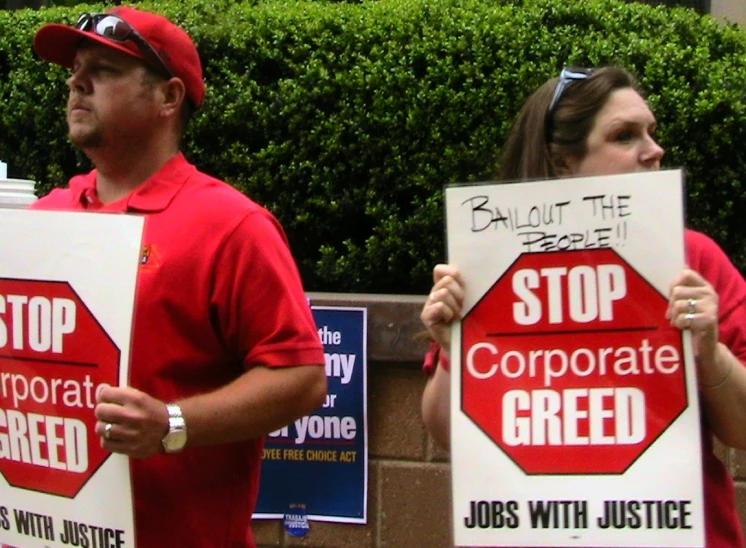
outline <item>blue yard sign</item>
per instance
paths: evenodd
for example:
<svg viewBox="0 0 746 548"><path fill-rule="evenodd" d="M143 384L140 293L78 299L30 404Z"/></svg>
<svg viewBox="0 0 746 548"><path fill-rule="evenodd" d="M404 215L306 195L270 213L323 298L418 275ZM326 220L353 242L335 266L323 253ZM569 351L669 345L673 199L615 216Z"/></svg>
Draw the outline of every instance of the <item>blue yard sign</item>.
<svg viewBox="0 0 746 548"><path fill-rule="evenodd" d="M367 310L363 308L349 308L313 306L312 310L321 341L324 346L328 389L326 401L322 408L269 435L264 448L261 481L255 519L286 519L297 525L300 508L312 520L351 523L366 523L367 517L367 353Z"/></svg>

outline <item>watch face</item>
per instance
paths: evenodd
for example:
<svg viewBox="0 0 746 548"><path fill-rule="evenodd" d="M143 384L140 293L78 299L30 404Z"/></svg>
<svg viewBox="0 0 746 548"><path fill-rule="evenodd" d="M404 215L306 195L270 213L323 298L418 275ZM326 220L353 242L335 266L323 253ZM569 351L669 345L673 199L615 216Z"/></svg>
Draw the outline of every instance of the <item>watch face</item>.
<svg viewBox="0 0 746 548"><path fill-rule="evenodd" d="M181 450L184 446L186 442L186 432L183 430L178 430L170 432L164 437L163 442L164 449L168 452L173 452Z"/></svg>

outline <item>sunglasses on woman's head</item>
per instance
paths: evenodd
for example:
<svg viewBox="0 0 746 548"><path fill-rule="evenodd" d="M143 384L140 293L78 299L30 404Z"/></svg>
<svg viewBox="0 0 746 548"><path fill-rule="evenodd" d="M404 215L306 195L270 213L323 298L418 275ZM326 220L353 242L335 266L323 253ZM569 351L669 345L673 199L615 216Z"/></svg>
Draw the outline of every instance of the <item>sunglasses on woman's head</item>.
<svg viewBox="0 0 746 548"><path fill-rule="evenodd" d="M78 20L75 27L80 30L93 33L119 43L130 41L136 45L147 62L161 73L170 78L174 75L152 45L146 40L125 20L115 15L94 13L84 13Z"/></svg>
<svg viewBox="0 0 746 548"><path fill-rule="evenodd" d="M587 79L592 73L593 69L583 68L566 68L568 67L562 69L551 101L547 111L547 115L550 115L556 107L563 94L567 88L572 82Z"/></svg>
<svg viewBox="0 0 746 548"><path fill-rule="evenodd" d="M574 82L587 79L593 71L593 68L583 68L571 67L573 68L564 67L561 72L551 100L547 109L545 120L546 120L546 128L547 142L549 142L549 138L551 134L551 119L557 106L568 86Z"/></svg>

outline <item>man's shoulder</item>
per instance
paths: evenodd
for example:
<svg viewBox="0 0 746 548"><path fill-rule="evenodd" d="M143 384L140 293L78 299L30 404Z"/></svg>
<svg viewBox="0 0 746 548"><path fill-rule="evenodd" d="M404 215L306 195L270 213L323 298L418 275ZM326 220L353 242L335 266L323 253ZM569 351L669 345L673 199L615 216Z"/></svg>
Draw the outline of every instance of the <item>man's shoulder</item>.
<svg viewBox="0 0 746 548"><path fill-rule="evenodd" d="M198 239L208 239L215 242L224 238L237 242L243 247L257 244L269 248L270 242L281 241L286 242L286 236L278 219L267 209L224 181L195 170L184 184L177 197L167 209L171 211L166 218L171 230L176 226Z"/></svg>
<svg viewBox="0 0 746 548"><path fill-rule="evenodd" d="M74 176L69 182L69 186L55 188L31 205L29 209L42 210L63 210L76 209L80 208L80 198L86 187L93 185L94 176L92 171L90 173Z"/></svg>
<svg viewBox="0 0 746 548"><path fill-rule="evenodd" d="M75 205L78 200L79 193L69 188L56 188L32 204L28 209L39 210L65 210L74 209Z"/></svg>
<svg viewBox="0 0 746 548"><path fill-rule="evenodd" d="M191 201L202 210L216 210L225 215L237 214L244 215L251 212L265 212L265 208L231 185L227 182L197 170L187 183L183 189L184 199Z"/></svg>
<svg viewBox="0 0 746 548"><path fill-rule="evenodd" d="M46 195L40 198L35 202L29 206L29 209L36 210L52 210L59 209L60 207L69 205L71 201L71 192L69 188L56 188Z"/></svg>

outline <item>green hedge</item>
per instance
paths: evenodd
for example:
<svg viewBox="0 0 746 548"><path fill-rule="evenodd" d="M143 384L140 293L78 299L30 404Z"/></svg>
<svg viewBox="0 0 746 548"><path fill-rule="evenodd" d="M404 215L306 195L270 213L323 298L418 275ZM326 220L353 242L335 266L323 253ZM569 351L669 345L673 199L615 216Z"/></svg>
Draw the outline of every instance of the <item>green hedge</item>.
<svg viewBox="0 0 746 548"><path fill-rule="evenodd" d="M184 147L190 159L205 171L220 176L272 210L284 224L308 290L423 293L429 289L431 266L444 258L441 190L444 183L490 179L511 121L527 94L566 63L588 66L619 63L639 75L660 123L659 139L668 152L663 163L687 168L689 223L718 240L742 270L746 268L746 237L743 145L746 141L746 32L734 26L726 26L688 10L630 4L614 0L530 0L509 2L492 0L381 0L356 3L297 1L236 2L227 0L172 0L138 5L161 12L185 26L197 42L206 68L207 103L190 128ZM74 20L81 11L102 9L96 6L0 13L0 158L10 162L12 175L36 179L42 194L88 166L66 141L64 123L65 71L36 60L31 50L32 33L45 21Z"/></svg>

